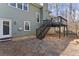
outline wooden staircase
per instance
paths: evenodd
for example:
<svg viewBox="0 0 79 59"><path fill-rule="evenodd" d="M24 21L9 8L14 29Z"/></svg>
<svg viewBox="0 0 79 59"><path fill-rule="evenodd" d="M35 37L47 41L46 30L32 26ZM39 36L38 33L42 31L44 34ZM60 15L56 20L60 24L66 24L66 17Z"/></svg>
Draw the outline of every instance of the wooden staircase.
<svg viewBox="0 0 79 59"><path fill-rule="evenodd" d="M44 20L42 25L37 29L36 30L36 37L39 39L43 39L48 31L49 31L51 23L51 20Z"/></svg>

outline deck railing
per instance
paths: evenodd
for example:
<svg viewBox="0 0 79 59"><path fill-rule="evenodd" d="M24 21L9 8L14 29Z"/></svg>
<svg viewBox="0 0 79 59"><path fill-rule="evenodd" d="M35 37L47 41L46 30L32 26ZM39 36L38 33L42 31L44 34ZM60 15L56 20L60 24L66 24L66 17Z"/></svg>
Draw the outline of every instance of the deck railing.
<svg viewBox="0 0 79 59"><path fill-rule="evenodd" d="M58 24L59 26L59 24L63 25L67 25L67 20L60 16L52 18L52 24Z"/></svg>

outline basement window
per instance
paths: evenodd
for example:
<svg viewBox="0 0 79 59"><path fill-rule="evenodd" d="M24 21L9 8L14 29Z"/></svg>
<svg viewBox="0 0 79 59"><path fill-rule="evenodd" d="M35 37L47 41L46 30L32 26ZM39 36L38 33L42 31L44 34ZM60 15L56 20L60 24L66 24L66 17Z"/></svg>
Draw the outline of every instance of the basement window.
<svg viewBox="0 0 79 59"><path fill-rule="evenodd" d="M24 31L30 31L30 22L28 21L24 21Z"/></svg>

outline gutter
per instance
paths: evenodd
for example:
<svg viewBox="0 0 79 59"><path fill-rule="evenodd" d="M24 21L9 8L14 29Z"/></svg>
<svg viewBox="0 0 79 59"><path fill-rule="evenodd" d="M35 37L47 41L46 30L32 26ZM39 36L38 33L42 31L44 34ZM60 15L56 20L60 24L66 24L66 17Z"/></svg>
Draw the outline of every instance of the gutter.
<svg viewBox="0 0 79 59"><path fill-rule="evenodd" d="M38 3L30 3L33 5L39 8L40 8L44 7Z"/></svg>

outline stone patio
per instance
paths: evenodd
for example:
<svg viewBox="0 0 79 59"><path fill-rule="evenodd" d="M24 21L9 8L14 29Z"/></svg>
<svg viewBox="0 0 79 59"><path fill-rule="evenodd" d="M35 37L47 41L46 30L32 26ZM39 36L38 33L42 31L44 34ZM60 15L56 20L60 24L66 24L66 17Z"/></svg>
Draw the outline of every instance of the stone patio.
<svg viewBox="0 0 79 59"><path fill-rule="evenodd" d="M78 52L79 48L79 44L77 43L78 44L71 43L75 40L72 38L67 38L67 37L60 39L56 37L48 36L47 36L42 40L40 40L36 38L28 38L24 40L25 39L21 40L17 40L2 42L0 42L0 55L3 56L54 56L69 55L79 55L79 50Z"/></svg>

